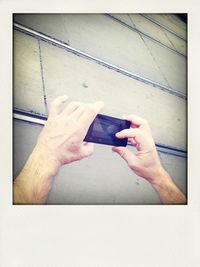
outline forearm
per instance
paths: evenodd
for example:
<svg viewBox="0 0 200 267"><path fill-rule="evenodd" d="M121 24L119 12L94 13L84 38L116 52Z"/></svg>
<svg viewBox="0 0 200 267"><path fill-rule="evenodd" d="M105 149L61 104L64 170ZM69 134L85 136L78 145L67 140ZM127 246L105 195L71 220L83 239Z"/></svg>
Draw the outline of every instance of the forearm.
<svg viewBox="0 0 200 267"><path fill-rule="evenodd" d="M162 204L186 204L186 198L185 196L178 188L174 183L168 173L164 170L160 173L159 181L157 178L157 182L153 183L152 184L153 187L158 194Z"/></svg>
<svg viewBox="0 0 200 267"><path fill-rule="evenodd" d="M55 176L58 171L59 167L58 163L53 159L48 156L50 155L44 154L43 150L36 146L32 153L28 159L24 167L14 182L14 196L13 194L15 204L43 204L47 201L48 194L51 189L53 181L53 177Z"/></svg>

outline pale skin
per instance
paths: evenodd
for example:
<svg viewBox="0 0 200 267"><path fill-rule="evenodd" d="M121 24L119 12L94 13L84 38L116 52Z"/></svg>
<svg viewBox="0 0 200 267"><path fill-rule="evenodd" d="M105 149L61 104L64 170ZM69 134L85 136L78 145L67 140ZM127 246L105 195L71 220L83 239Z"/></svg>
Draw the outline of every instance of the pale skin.
<svg viewBox="0 0 200 267"><path fill-rule="evenodd" d="M137 150L137 152L133 153L126 148L122 147L113 147L112 150L120 155L126 162L131 170L137 175L142 177L148 181L153 187L158 194L160 199L161 203L166 204L186 204L186 197L179 189L175 184L169 174L165 170L162 166L159 158L153 138L151 132L150 128L147 121L137 116L133 115L126 115L122 118L131 121L131 127L116 134L117 138L122 138L126 137Z"/></svg>
<svg viewBox="0 0 200 267"><path fill-rule="evenodd" d="M40 134L35 147L28 159L23 169L14 182L14 204L45 204L52 186L54 178L62 165L69 164L74 161L81 160L93 154L93 144L84 142L83 141L90 125L103 106L103 102L99 102L88 104L77 102L70 102L61 112L61 108L68 98L67 96L61 96L52 101L49 111L49 116L45 126ZM136 147L137 152L133 153L126 148L122 147L113 147L112 150L117 153L125 160L132 172L133 172L147 180L153 187L158 194L162 204L186 204L186 198L174 183L169 174L165 171L160 162L150 128L146 120L134 115L128 115L123 117L131 122L131 128L116 133L116 137L121 138L127 137L129 141Z"/></svg>

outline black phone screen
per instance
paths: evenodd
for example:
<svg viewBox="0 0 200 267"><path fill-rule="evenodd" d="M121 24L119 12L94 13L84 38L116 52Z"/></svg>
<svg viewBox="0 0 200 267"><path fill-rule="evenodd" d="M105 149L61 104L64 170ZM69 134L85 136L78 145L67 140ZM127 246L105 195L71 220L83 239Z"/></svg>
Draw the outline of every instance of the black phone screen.
<svg viewBox="0 0 200 267"><path fill-rule="evenodd" d="M127 144L127 138L119 139L115 136L116 133L124 129L130 128L130 124L131 124L129 121L120 119L105 115L101 114L98 114L90 126L86 135L84 139L84 141L96 143L109 145L116 146L126 146Z"/></svg>

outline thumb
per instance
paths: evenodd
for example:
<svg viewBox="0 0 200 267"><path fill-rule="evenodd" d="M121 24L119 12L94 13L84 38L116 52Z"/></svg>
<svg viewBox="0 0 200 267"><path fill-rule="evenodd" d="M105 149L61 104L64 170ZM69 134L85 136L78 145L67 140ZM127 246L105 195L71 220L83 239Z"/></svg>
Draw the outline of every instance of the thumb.
<svg viewBox="0 0 200 267"><path fill-rule="evenodd" d="M131 151L124 147L113 147L112 150L113 151L117 153L126 161L129 166L133 165L133 164L136 159L136 157Z"/></svg>
<svg viewBox="0 0 200 267"><path fill-rule="evenodd" d="M89 142L85 142L83 143L83 147L84 155L87 156L85 157L90 156L93 154L94 148L94 144Z"/></svg>

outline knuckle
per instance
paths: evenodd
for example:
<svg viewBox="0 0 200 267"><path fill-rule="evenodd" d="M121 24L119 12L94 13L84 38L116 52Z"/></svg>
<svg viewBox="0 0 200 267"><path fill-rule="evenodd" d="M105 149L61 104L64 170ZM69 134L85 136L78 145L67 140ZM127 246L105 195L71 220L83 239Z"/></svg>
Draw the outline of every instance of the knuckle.
<svg viewBox="0 0 200 267"><path fill-rule="evenodd" d="M92 115L95 115L96 113L95 108L93 106L89 105L86 106L88 107L86 107L88 112Z"/></svg>
<svg viewBox="0 0 200 267"><path fill-rule="evenodd" d="M89 150L84 151L84 156L87 157L91 156L93 153L93 149L89 149Z"/></svg>
<svg viewBox="0 0 200 267"><path fill-rule="evenodd" d="M50 102L50 108L55 107L57 107L59 104L57 100L54 100Z"/></svg>
<svg viewBox="0 0 200 267"><path fill-rule="evenodd" d="M76 142L73 142L71 143L69 148L70 152L76 152L77 153L80 149L79 143L78 145Z"/></svg>
<svg viewBox="0 0 200 267"><path fill-rule="evenodd" d="M125 157L125 151L119 151L120 156L123 158Z"/></svg>
<svg viewBox="0 0 200 267"><path fill-rule="evenodd" d="M90 151L86 151L88 152L84 152L83 155L84 157L88 157L92 155L92 152Z"/></svg>
<svg viewBox="0 0 200 267"><path fill-rule="evenodd" d="M75 101L73 101L69 104L74 107L82 105L81 104L81 102Z"/></svg>

